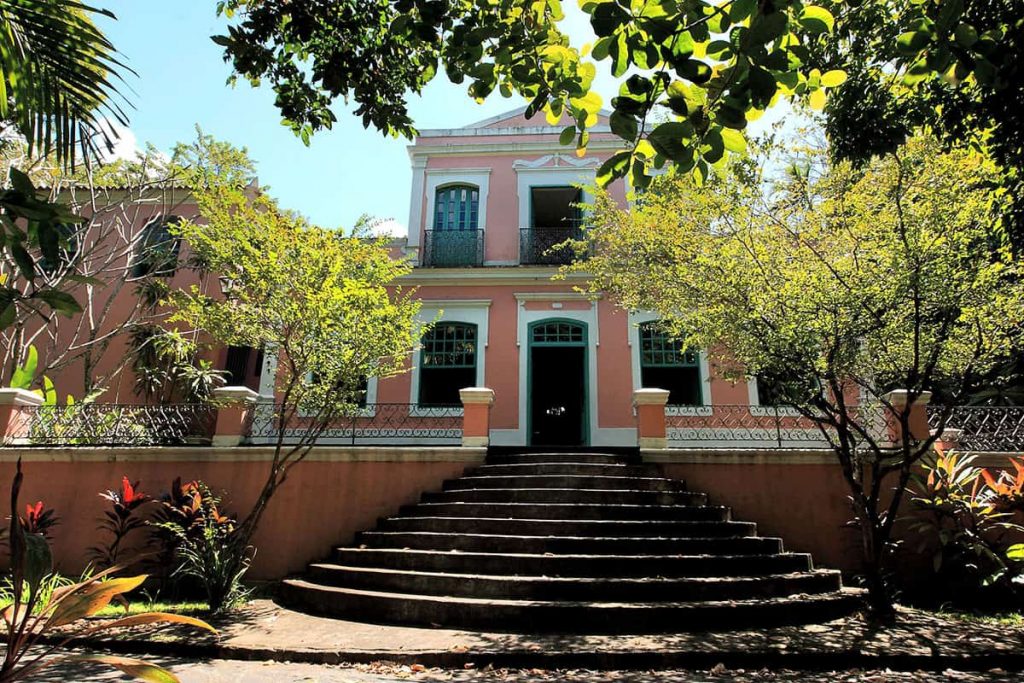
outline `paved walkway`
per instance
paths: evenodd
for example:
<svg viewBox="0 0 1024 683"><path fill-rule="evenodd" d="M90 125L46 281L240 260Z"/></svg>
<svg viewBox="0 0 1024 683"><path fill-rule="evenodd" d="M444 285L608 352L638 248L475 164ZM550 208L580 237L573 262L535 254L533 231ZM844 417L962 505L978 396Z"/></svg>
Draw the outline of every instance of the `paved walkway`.
<svg viewBox="0 0 1024 683"><path fill-rule="evenodd" d="M1019 675L1000 671L968 672L949 670L938 672L895 672L883 670L864 671L856 670L814 672L729 670L720 667L711 671L636 671L542 670L472 669L450 670L377 664L349 666L219 660L190 662L150 658L164 665L177 675L183 683L284 683L294 681L325 683L403 683L411 681L423 683L552 683L556 682L573 683L727 683L796 683L1017 683ZM114 682L126 680L118 674L106 669L76 666L54 668L34 680L40 683L76 683L80 681Z"/></svg>
<svg viewBox="0 0 1024 683"><path fill-rule="evenodd" d="M901 610L896 624L882 630L855 616L822 624L719 633L685 633L650 636L523 635L377 625L311 616L281 608L268 600L258 600L221 623L220 639L191 630L138 630L104 643L112 648L196 659L268 660L328 664L392 661L400 664L460 668L467 664L475 666L606 669L709 669L722 661L732 668L758 669L762 667L804 669L854 668L940 671L945 668L978 670L994 668L1024 669L1024 629L995 624L969 623L914 610Z"/></svg>

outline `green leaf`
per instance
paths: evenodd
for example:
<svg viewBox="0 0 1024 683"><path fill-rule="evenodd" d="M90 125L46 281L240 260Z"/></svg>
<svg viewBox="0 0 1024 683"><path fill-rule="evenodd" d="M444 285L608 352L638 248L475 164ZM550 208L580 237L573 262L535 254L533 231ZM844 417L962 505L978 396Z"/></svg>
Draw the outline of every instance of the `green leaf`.
<svg viewBox="0 0 1024 683"><path fill-rule="evenodd" d="M751 15L757 8L757 0L735 0L729 10L730 19L735 23L742 21Z"/></svg>
<svg viewBox="0 0 1024 683"><path fill-rule="evenodd" d="M805 29L811 33L825 33L833 31L835 21L833 15L826 9L822 7L813 5L809 5L804 8L800 16L800 20Z"/></svg>
<svg viewBox="0 0 1024 683"><path fill-rule="evenodd" d="M12 375L10 386L16 388L28 390L34 382L38 367L38 353L35 345L29 345L27 352L27 356L24 362L20 367L16 367Z"/></svg>
<svg viewBox="0 0 1024 683"><path fill-rule="evenodd" d="M112 655L75 655L54 660L60 662L85 662L103 664L116 669L136 679L150 683L180 683L179 679L168 671L154 664L141 660Z"/></svg>
<svg viewBox="0 0 1024 683"><path fill-rule="evenodd" d="M969 48L978 42L978 34L976 29L968 23L960 23L954 31L954 39L961 46Z"/></svg>
<svg viewBox="0 0 1024 683"><path fill-rule="evenodd" d="M577 128L574 126L567 126L561 131L559 138L559 143L562 145L568 145L572 143L575 137Z"/></svg>
<svg viewBox="0 0 1024 683"><path fill-rule="evenodd" d="M1024 543L1018 543L1012 545L1007 548L1006 554L1006 558L1016 561L1024 560Z"/></svg>
<svg viewBox="0 0 1024 683"><path fill-rule="evenodd" d="M725 147L729 152L739 153L745 152L747 145L746 139L742 132L729 128L721 128L720 134Z"/></svg>
<svg viewBox="0 0 1024 683"><path fill-rule="evenodd" d="M926 31L917 30L919 31L910 31L902 33L897 39L897 47L900 52L907 55L912 55L916 54L928 44L931 38L930 34Z"/></svg>
<svg viewBox="0 0 1024 683"><path fill-rule="evenodd" d="M624 114L618 111L614 111L609 118L609 123L611 131L626 141L633 142L636 138L638 131L638 123L635 117L631 115Z"/></svg>
<svg viewBox="0 0 1024 683"><path fill-rule="evenodd" d="M16 168L12 167L10 169L9 176L14 189L30 197L34 197L35 193L35 188L29 176Z"/></svg>
<svg viewBox="0 0 1024 683"><path fill-rule="evenodd" d="M847 80L847 74L842 70L830 70L821 75L820 81L821 85L827 88L837 87Z"/></svg>
<svg viewBox="0 0 1024 683"><path fill-rule="evenodd" d="M82 311L82 307L72 295L64 291L53 289L48 289L39 292L36 296L45 302L53 309L69 317Z"/></svg>
<svg viewBox="0 0 1024 683"><path fill-rule="evenodd" d="M711 79L712 73L711 67L707 64L699 60L693 59L688 59L676 65L676 71L679 76L696 84L702 84L706 83Z"/></svg>
<svg viewBox="0 0 1024 683"><path fill-rule="evenodd" d="M30 281L34 280L35 276L34 261L32 257L20 242L15 242L10 245L10 252L18 266L19 270L24 278Z"/></svg>
<svg viewBox="0 0 1024 683"><path fill-rule="evenodd" d="M24 577L33 591L37 591L44 578L53 571L52 555L47 540L40 534L24 533L25 545Z"/></svg>
<svg viewBox="0 0 1024 683"><path fill-rule="evenodd" d="M683 139L689 139L692 134L692 126L683 122L669 122L658 125L649 135L648 140L658 153L670 159L674 160L682 156L687 149Z"/></svg>
<svg viewBox="0 0 1024 683"><path fill-rule="evenodd" d="M611 182L616 179L622 177L626 174L631 156L629 151L622 151L613 155L602 164L596 175L596 179L599 186L605 187Z"/></svg>

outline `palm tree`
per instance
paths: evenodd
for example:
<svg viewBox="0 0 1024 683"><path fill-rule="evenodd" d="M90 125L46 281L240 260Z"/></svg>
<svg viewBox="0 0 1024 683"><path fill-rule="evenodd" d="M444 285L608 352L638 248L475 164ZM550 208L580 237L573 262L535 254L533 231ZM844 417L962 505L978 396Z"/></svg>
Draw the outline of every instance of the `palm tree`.
<svg viewBox="0 0 1024 683"><path fill-rule="evenodd" d="M115 83L122 80L118 73L132 71L116 57L117 51L92 21L94 14L115 18L111 12L73 0L0 0L0 132L4 127L25 137L31 154L54 155L63 165L74 166L78 149L84 158L92 156L103 146L111 150L116 135L108 121L128 125L122 105L125 101Z"/></svg>

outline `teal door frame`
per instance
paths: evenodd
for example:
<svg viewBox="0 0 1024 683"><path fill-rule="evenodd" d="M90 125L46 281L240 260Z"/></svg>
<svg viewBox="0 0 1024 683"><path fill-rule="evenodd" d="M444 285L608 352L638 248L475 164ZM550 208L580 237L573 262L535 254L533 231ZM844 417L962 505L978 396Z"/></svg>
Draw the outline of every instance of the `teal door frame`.
<svg viewBox="0 0 1024 683"><path fill-rule="evenodd" d="M589 403L590 378L589 367L589 326L587 322L569 318L560 318L556 317L543 319L530 323L527 327L527 375L526 430L527 445L533 445L533 432L532 428L533 418L533 356L532 352L535 347L581 347L583 351L582 359L583 367L582 426L582 446L590 446L590 426ZM565 323L582 328L582 342L545 342L535 343L533 339L534 328L551 323Z"/></svg>

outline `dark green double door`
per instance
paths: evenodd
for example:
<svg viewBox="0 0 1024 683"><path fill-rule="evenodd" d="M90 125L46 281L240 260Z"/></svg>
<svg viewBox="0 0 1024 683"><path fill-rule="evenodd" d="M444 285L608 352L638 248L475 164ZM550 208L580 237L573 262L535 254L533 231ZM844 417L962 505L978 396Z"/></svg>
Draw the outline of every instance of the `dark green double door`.
<svg viewBox="0 0 1024 683"><path fill-rule="evenodd" d="M586 444L587 428L587 371L586 325L574 321L548 320L530 326L529 365L529 414L530 445L551 446L578 446Z"/></svg>

